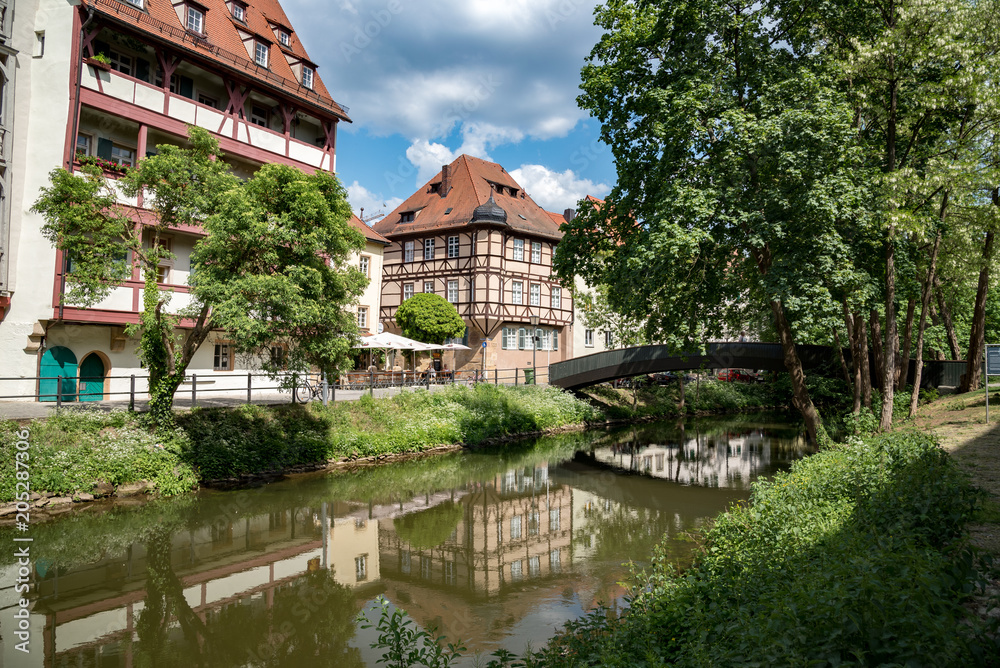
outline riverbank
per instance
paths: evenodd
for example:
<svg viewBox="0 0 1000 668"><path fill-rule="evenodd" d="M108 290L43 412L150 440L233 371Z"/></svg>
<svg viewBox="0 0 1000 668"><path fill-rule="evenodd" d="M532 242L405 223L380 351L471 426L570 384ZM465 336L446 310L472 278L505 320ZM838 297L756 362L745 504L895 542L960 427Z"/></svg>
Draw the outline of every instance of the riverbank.
<svg viewBox="0 0 1000 668"><path fill-rule="evenodd" d="M323 405L242 406L234 409L198 409L177 415L177 428L167 431L150 428L146 416L125 411L99 412L65 410L45 420L0 423L0 501L13 502L17 491L15 463L19 433L29 444L30 503L40 511L111 496L177 495L207 484L238 484L251 479L322 468L336 463L428 451L446 446L473 446L486 441L604 420L604 416L591 405L555 388L481 385L472 388L457 386L440 391L407 393L386 400L364 397L354 402Z"/></svg>

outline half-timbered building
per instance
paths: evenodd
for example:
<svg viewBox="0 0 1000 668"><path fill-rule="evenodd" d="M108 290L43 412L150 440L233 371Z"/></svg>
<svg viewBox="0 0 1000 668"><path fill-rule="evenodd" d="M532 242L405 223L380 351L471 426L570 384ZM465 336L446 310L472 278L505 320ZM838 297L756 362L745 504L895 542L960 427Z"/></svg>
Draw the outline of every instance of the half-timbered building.
<svg viewBox="0 0 1000 668"><path fill-rule="evenodd" d="M277 0L17 0L16 7L0 0L0 68L3 99L0 135L4 192L0 194L0 221L0 359L4 360L2 376L24 378L24 383L3 385L5 394L38 392L36 377L56 374L94 377L86 391L66 393L69 398L101 399L118 390L107 381L108 375L142 374L134 341L128 342L123 327L138 320L143 286L138 270L103 302L92 308L77 308L63 301L67 264L41 233L43 219L29 210L54 167L76 170L83 161L97 161L113 179L164 144L184 144L190 124L213 132L233 172L246 179L264 163L284 163L308 171L335 171L337 125L350 121L346 108L335 102ZM165 241L176 258L163 261L158 282L173 293L170 310L182 308L189 299L190 252L201 235L200 229L177 229ZM188 369L215 390L226 385L237 364L224 332L216 332L199 351ZM376 243L365 252L373 270L385 240L368 236ZM378 311L373 297L368 296L366 307ZM142 201L130 203L141 217ZM13 133L8 130L13 109Z"/></svg>
<svg viewBox="0 0 1000 668"><path fill-rule="evenodd" d="M373 227L392 242L384 255L381 320L387 329L398 331L393 317L401 302L419 292L435 292L454 304L468 326L464 341L471 351L456 351L453 362L458 369L511 369L531 366L533 356L539 368L570 357L573 304L571 292L561 287L552 270L553 252L561 237L559 227L562 217L541 209L501 165L462 154Z"/></svg>

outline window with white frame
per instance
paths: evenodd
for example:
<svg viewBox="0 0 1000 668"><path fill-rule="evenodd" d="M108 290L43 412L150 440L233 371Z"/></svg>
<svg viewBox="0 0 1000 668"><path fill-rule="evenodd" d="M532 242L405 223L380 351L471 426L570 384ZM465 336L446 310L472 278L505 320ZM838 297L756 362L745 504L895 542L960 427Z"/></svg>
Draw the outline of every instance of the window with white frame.
<svg viewBox="0 0 1000 668"><path fill-rule="evenodd" d="M503 349L517 349L517 330L513 328L504 328L502 341Z"/></svg>
<svg viewBox="0 0 1000 668"><path fill-rule="evenodd" d="M434 258L435 246L435 238L424 239L424 260L431 260Z"/></svg>
<svg viewBox="0 0 1000 668"><path fill-rule="evenodd" d="M518 261L522 261L524 257L524 239L514 239L513 242L513 260Z"/></svg>
<svg viewBox="0 0 1000 668"><path fill-rule="evenodd" d="M139 9L143 9L144 8L144 4L143 0L125 0L127 3L139 8Z"/></svg>
<svg viewBox="0 0 1000 668"><path fill-rule="evenodd" d="M135 149L123 146L116 143L111 146L111 156L110 160L122 166L127 166L131 167L135 165Z"/></svg>
<svg viewBox="0 0 1000 668"><path fill-rule="evenodd" d="M189 5L187 8L186 27L189 30L200 34L204 34L204 12L197 8Z"/></svg>
<svg viewBox="0 0 1000 668"><path fill-rule="evenodd" d="M519 515L514 515L510 521L510 536L511 540L521 539L522 534L522 517Z"/></svg>
<svg viewBox="0 0 1000 668"><path fill-rule="evenodd" d="M356 576L356 581L363 581L367 579L367 555L362 555L355 558Z"/></svg>
<svg viewBox="0 0 1000 668"><path fill-rule="evenodd" d="M290 46L290 34L283 30L279 30L278 35L279 43L284 46Z"/></svg>
<svg viewBox="0 0 1000 668"><path fill-rule="evenodd" d="M531 262L536 264L541 263L541 242L531 242Z"/></svg>
<svg viewBox="0 0 1000 668"><path fill-rule="evenodd" d="M91 135L80 133L82 134L78 134L76 149L76 153L88 156L92 154L93 150L93 139Z"/></svg>
<svg viewBox="0 0 1000 668"><path fill-rule="evenodd" d="M263 67L268 67L269 49L268 45L259 41L255 41L255 63Z"/></svg>
<svg viewBox="0 0 1000 668"><path fill-rule="evenodd" d="M549 527L550 531L556 531L560 530L560 526L561 514L560 508L555 508L550 510L549 515Z"/></svg>
<svg viewBox="0 0 1000 668"><path fill-rule="evenodd" d="M539 556L530 556L529 559L529 576L538 576L540 573L540 560Z"/></svg>
<svg viewBox="0 0 1000 668"><path fill-rule="evenodd" d="M313 87L313 79L314 71L311 67L303 66L302 73L302 83L304 87L311 90Z"/></svg>
<svg viewBox="0 0 1000 668"><path fill-rule="evenodd" d="M458 302L459 286L459 282L457 279L447 280L447 299L450 303L455 304Z"/></svg>
<svg viewBox="0 0 1000 668"><path fill-rule="evenodd" d="M357 325L359 329L368 329L368 307L362 307L364 306L358 308L357 315Z"/></svg>
<svg viewBox="0 0 1000 668"><path fill-rule="evenodd" d="M532 306L540 306L540 284L531 284L529 287L529 304Z"/></svg>
<svg viewBox="0 0 1000 668"><path fill-rule="evenodd" d="M403 261L409 263L414 261L414 241L405 241L404 244L404 256Z"/></svg>
<svg viewBox="0 0 1000 668"><path fill-rule="evenodd" d="M219 107L217 99L203 94L199 93L198 98L198 102L207 106L217 109Z"/></svg>
<svg viewBox="0 0 1000 668"><path fill-rule="evenodd" d="M263 127L269 127L270 111L265 107L254 104L250 105L250 122Z"/></svg>
<svg viewBox="0 0 1000 668"><path fill-rule="evenodd" d="M522 580L523 576L523 560L518 560L512 561L510 567L511 575L511 579L514 581Z"/></svg>
<svg viewBox="0 0 1000 668"><path fill-rule="evenodd" d="M516 305L522 304L522 297L523 285L521 281L513 281L511 290L512 292L512 303Z"/></svg>
<svg viewBox="0 0 1000 668"><path fill-rule="evenodd" d="M561 554L559 549L553 549L550 553L549 559L550 563L550 571L554 573L559 573L561 566Z"/></svg>
<svg viewBox="0 0 1000 668"><path fill-rule="evenodd" d="M233 362L234 355L232 353L231 345L227 343L216 343L214 349L213 370L218 371L232 371L234 367Z"/></svg>
<svg viewBox="0 0 1000 668"><path fill-rule="evenodd" d="M423 281L423 292L428 294L432 294L435 292L434 287L434 281Z"/></svg>
<svg viewBox="0 0 1000 668"><path fill-rule="evenodd" d="M410 283L403 284L403 299L404 301L414 296L414 284Z"/></svg>
<svg viewBox="0 0 1000 668"><path fill-rule="evenodd" d="M604 344L606 348L612 348L614 344L614 339L612 331L604 331Z"/></svg>
<svg viewBox="0 0 1000 668"><path fill-rule="evenodd" d="M540 343L540 350L552 350L552 336L553 332L550 330L543 330Z"/></svg>
<svg viewBox="0 0 1000 668"><path fill-rule="evenodd" d="M448 258L459 258L459 236L449 236L447 240L447 254Z"/></svg>
<svg viewBox="0 0 1000 668"><path fill-rule="evenodd" d="M108 50L108 56L110 68L123 74L130 76L134 76L134 59L129 55L112 50Z"/></svg>
<svg viewBox="0 0 1000 668"><path fill-rule="evenodd" d="M359 269L365 276L370 278L370 256L361 255L359 262Z"/></svg>
<svg viewBox="0 0 1000 668"><path fill-rule="evenodd" d="M561 309L561 287L557 286L552 286L551 291L551 307L554 309Z"/></svg>
<svg viewBox="0 0 1000 668"><path fill-rule="evenodd" d="M590 329L585 329L584 343L585 347L594 347L594 330Z"/></svg>
<svg viewBox="0 0 1000 668"><path fill-rule="evenodd" d="M234 18L240 21L245 21L245 7L241 4L237 2L233 2L231 10Z"/></svg>

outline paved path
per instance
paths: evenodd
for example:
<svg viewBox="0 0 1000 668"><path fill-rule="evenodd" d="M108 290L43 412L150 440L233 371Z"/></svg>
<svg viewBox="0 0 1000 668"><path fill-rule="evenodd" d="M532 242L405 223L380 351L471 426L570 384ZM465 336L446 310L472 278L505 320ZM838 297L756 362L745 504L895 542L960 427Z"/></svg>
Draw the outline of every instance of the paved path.
<svg viewBox="0 0 1000 668"><path fill-rule="evenodd" d="M18 401L0 401L0 419L22 419L43 418L53 413L57 408L56 402ZM197 407L218 407L243 405L247 403L245 395L213 396L209 393L199 392ZM63 408L110 411L115 408L128 408L128 400L123 401L69 402L63 404ZM252 403L262 405L286 404L291 402L291 392L263 392L254 394ZM378 398L395 396L402 392L419 391L426 391L426 386L409 386L405 387L376 388L373 395ZM331 400L340 401L353 401L368 393L368 390L345 390L339 389L332 393ZM175 398L174 405L175 410L190 410L192 403L189 395L178 393ZM136 401L136 411L146 411L148 405L146 401ZM431 391L439 391L448 385L431 385Z"/></svg>

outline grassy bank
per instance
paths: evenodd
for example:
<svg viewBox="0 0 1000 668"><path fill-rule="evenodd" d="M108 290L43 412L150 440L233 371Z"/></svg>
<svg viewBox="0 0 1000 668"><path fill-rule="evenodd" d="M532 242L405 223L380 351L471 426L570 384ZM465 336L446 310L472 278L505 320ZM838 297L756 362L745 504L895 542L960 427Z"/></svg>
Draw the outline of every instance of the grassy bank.
<svg viewBox="0 0 1000 668"><path fill-rule="evenodd" d="M976 586L978 576L965 543L965 528L975 512L977 496L963 474L929 436L906 431L828 450L796 463L791 471L755 485L752 505L735 508L719 517L693 567L679 574L661 557L635 580L633 606L620 620L599 611L574 624L539 653L525 658L527 665L594 665L617 666L664 665L989 665L998 658L997 647L985 625L961 605Z"/></svg>
<svg viewBox="0 0 1000 668"><path fill-rule="evenodd" d="M125 412L63 411L46 420L37 420L23 427L9 420L0 424L0 501L12 501L16 492L15 449L18 431L29 430L31 490L59 495L106 494L108 490L147 480L157 494L172 495L192 489L200 482L278 471L338 459L423 451L444 444L479 444L486 440L603 419L599 411L569 394L553 388L478 385L475 389L457 385L438 392L404 393L390 399L364 399L330 405L243 406L235 409L198 409L177 416L178 428L168 432L151 429L144 416Z"/></svg>

